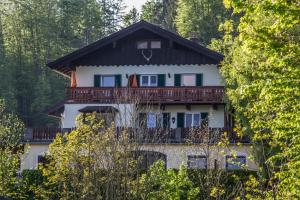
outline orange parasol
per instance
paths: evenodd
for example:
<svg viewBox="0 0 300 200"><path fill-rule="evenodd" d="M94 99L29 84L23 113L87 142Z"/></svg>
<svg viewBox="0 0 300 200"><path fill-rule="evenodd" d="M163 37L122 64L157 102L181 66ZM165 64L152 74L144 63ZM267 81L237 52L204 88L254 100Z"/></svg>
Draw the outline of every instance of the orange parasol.
<svg viewBox="0 0 300 200"><path fill-rule="evenodd" d="M76 73L77 72L73 71L71 73L71 87L77 87L76 77Z"/></svg>
<svg viewBox="0 0 300 200"><path fill-rule="evenodd" d="M137 78L136 74L134 74L132 80L131 87L133 88L137 88L138 86Z"/></svg>

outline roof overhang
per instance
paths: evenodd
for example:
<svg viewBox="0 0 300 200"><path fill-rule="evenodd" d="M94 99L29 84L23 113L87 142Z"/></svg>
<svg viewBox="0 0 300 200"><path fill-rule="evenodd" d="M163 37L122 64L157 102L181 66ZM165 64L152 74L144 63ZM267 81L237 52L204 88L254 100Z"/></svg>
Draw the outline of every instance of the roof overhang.
<svg viewBox="0 0 300 200"><path fill-rule="evenodd" d="M90 113L94 112L99 113L117 113L118 111L119 110L112 106L87 106L79 110L79 112L84 113Z"/></svg>

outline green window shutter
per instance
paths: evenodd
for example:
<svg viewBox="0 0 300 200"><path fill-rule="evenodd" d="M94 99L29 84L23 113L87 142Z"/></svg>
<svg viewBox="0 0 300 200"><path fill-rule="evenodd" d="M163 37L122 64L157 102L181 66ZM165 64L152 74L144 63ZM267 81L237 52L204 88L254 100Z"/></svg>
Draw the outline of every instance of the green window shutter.
<svg viewBox="0 0 300 200"><path fill-rule="evenodd" d="M94 75L94 87L101 87L101 75Z"/></svg>
<svg viewBox="0 0 300 200"><path fill-rule="evenodd" d="M158 74L158 87L163 87L167 84L166 83L165 84L166 80L165 76L166 78L165 74Z"/></svg>
<svg viewBox="0 0 300 200"><path fill-rule="evenodd" d="M122 75L115 75L115 87L121 87L122 85L121 81L122 77Z"/></svg>
<svg viewBox="0 0 300 200"><path fill-rule="evenodd" d="M202 114L201 112L201 119L207 119L208 117L208 113L207 112L203 112Z"/></svg>
<svg viewBox="0 0 300 200"><path fill-rule="evenodd" d="M181 86L181 74L174 74L174 86Z"/></svg>
<svg viewBox="0 0 300 200"><path fill-rule="evenodd" d="M170 113L163 113L163 128L169 128L170 126Z"/></svg>
<svg viewBox="0 0 300 200"><path fill-rule="evenodd" d="M145 128L147 124L147 114L145 113L139 113L139 123L140 127Z"/></svg>
<svg viewBox="0 0 300 200"><path fill-rule="evenodd" d="M184 113L177 113L177 128L183 128L184 126Z"/></svg>
<svg viewBox="0 0 300 200"><path fill-rule="evenodd" d="M138 74L136 74L137 82L139 88L140 85L140 75Z"/></svg>
<svg viewBox="0 0 300 200"><path fill-rule="evenodd" d="M196 74L196 86L203 86L203 74Z"/></svg>
<svg viewBox="0 0 300 200"><path fill-rule="evenodd" d="M203 112L202 114L201 112L201 127L203 128L208 127L208 113L207 112Z"/></svg>

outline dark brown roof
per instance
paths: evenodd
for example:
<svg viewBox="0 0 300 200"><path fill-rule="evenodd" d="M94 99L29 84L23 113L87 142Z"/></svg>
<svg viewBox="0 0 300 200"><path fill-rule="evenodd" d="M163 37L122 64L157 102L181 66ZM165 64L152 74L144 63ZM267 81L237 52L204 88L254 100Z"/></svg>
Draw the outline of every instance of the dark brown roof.
<svg viewBox="0 0 300 200"><path fill-rule="evenodd" d="M207 57L211 62L206 64L214 63L218 64L223 58L223 55L222 55L199 44L192 41L186 39L173 32L163 29L160 27L152 24L145 21L141 21L130 26L112 34L89 45L75 51L47 64L47 66L54 70L59 71L64 74L69 75L71 70L74 66L73 65L80 59L92 54L101 48L107 45L115 42L138 31L142 30L146 30L176 43L201 55Z"/></svg>

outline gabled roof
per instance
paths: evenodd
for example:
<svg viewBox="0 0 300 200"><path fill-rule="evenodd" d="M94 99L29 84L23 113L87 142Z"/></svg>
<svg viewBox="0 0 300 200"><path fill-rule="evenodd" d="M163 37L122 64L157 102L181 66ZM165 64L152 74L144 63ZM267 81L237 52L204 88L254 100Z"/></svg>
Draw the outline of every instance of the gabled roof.
<svg viewBox="0 0 300 200"><path fill-rule="evenodd" d="M223 59L223 55L207 48L197 43L184 38L173 32L163 29L160 27L147 22L142 20L142 21L136 23L130 26L112 34L97 41L93 43L75 51L47 64L47 66L54 70L56 70L66 74L70 75L69 72L72 66L72 62L82 57L92 53L97 50L104 46L114 42L131 34L139 30L144 29L152 32L163 37L171 40L196 52L206 56L213 60L214 60L218 63Z"/></svg>

